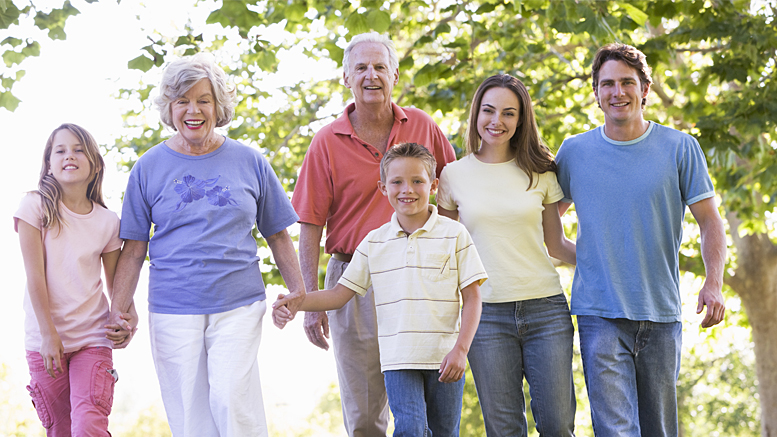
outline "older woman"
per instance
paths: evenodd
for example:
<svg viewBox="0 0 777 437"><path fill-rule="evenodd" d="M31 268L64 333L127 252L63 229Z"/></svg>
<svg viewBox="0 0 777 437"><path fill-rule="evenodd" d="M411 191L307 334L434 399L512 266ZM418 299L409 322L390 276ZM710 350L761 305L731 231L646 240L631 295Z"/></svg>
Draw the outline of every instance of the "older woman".
<svg viewBox="0 0 777 437"><path fill-rule="evenodd" d="M272 168L258 151L214 132L214 128L227 125L232 118L236 90L228 88L225 72L215 65L210 55L200 54L171 62L164 73L157 103L162 122L177 133L142 155L132 169L124 199L120 237L126 240L117 269L111 322L125 325L121 313L128 308L148 249L150 261L149 298L149 323L152 351L169 424L174 435L233 436L267 435L260 385L257 356L265 310L265 292L258 264L256 243L251 231L254 224L265 238L290 292L302 296L304 289L295 251L285 228L299 220ZM148 237L153 222L153 236Z"/></svg>

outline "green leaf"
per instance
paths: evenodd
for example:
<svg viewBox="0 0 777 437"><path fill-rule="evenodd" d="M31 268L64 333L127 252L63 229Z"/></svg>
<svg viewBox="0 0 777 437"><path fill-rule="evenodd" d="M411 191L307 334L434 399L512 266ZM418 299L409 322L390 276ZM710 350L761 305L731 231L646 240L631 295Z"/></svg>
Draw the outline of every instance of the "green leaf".
<svg viewBox="0 0 777 437"><path fill-rule="evenodd" d="M309 8L303 3L293 3L285 9L285 15L287 19L291 22L298 22L303 19Z"/></svg>
<svg viewBox="0 0 777 437"><path fill-rule="evenodd" d="M21 53L28 57L33 56L39 56L40 54L40 45L37 41L33 41L33 42L29 44L24 48L22 49Z"/></svg>
<svg viewBox="0 0 777 437"><path fill-rule="evenodd" d="M409 70L414 66L414 60L411 54L400 61L399 66L400 71L404 71Z"/></svg>
<svg viewBox="0 0 777 437"><path fill-rule="evenodd" d="M2 57L7 67L11 67L12 65L21 63L27 56L21 53L13 51L4 52Z"/></svg>
<svg viewBox="0 0 777 437"><path fill-rule="evenodd" d="M3 107L10 111L14 111L18 107L20 100L15 97L9 90L4 92L0 92L0 107Z"/></svg>
<svg viewBox="0 0 777 437"><path fill-rule="evenodd" d="M0 29L7 29L10 25L14 24L18 24L18 18L20 15L19 9L15 6L13 2L6 2L6 8L0 11Z"/></svg>
<svg viewBox="0 0 777 437"><path fill-rule="evenodd" d="M381 10L371 10L367 15L366 20L369 27L379 33L383 33L387 31L391 23L391 17L389 13Z"/></svg>
<svg viewBox="0 0 777 437"><path fill-rule="evenodd" d="M640 26L644 26L648 19L648 15L634 6L628 3L619 3L618 6L624 9L630 18Z"/></svg>
<svg viewBox="0 0 777 437"><path fill-rule="evenodd" d="M1 40L0 45L7 44L12 45L10 46L15 47L23 43L23 40L22 40L18 38L11 37L7 37L2 42Z"/></svg>
<svg viewBox="0 0 777 437"><path fill-rule="evenodd" d="M6 12L7 8L7 0L0 0L0 12Z"/></svg>
<svg viewBox="0 0 777 437"><path fill-rule="evenodd" d="M145 55L140 55L134 59L129 61L127 65L129 69L133 69L138 70L145 72L151 69L154 65L154 61Z"/></svg>
<svg viewBox="0 0 777 437"><path fill-rule="evenodd" d="M344 24L348 30L350 35L352 36L367 32L370 30L370 27L365 16L356 12L349 15Z"/></svg>

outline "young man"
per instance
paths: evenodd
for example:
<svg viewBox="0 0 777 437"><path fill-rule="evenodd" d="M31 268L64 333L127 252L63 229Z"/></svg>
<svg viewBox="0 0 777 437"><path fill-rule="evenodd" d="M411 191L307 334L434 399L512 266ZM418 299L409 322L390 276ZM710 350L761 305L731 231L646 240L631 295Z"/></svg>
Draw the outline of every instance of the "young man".
<svg viewBox="0 0 777 437"><path fill-rule="evenodd" d="M574 200L578 217L577 262L572 291L571 312L577 316L584 370L591 407L594 431L597 436L677 436L676 380L679 374L682 335L678 256L686 204L700 226L702 256L706 270L706 279L699 293L697 313L708 307L701 327L711 327L723 320L725 308L721 292L726 244L723 224L717 209L704 155L697 141L689 135L644 119L643 112L651 82L651 70L641 52L634 47L622 44L609 44L598 51L592 66L593 88L597 101L605 116L605 125L568 139L562 145L557 156L559 182L566 196L559 208L562 214Z"/></svg>
<svg viewBox="0 0 777 437"><path fill-rule="evenodd" d="M429 204L429 195L436 190L435 159L427 149L415 143L404 143L389 149L381 163L381 178L377 185L395 211L390 222L371 232L359 244L351 262L333 289L308 294L299 310L320 311L340 308L356 295L363 296L373 287L377 314L381 369L384 374L389 403L395 419L394 436L419 436L431 431L434 436L458 436L467 355L480 319L481 305L479 286L486 278L486 273L468 232L460 223L438 215L435 206ZM290 300L281 295L273 307L273 318L281 328L294 316L284 305ZM460 318L459 293L463 302Z"/></svg>
<svg viewBox="0 0 777 437"><path fill-rule="evenodd" d="M435 157L438 177L445 164L455 160L455 152L443 133L429 115L418 109L398 107L392 100L392 91L398 80L398 57L393 42L387 37L374 32L354 36L345 50L343 60L343 75L345 86L353 92L354 100L339 118L316 133L306 154L292 200L301 225L299 249L300 264L307 292L318 292L319 255L323 230L326 225L325 252L332 254L327 267L325 288L333 288L350 261L359 242L372 230L389 221L393 210L376 186L381 158L391 146L405 142L413 142L424 145ZM362 298L352 299L341 309L327 313L309 311L305 316L305 331L311 343L323 349L329 349L328 337L331 328L343 410L344 426L349 437L366 437L385 436L389 414L378 348L377 327L372 289Z"/></svg>

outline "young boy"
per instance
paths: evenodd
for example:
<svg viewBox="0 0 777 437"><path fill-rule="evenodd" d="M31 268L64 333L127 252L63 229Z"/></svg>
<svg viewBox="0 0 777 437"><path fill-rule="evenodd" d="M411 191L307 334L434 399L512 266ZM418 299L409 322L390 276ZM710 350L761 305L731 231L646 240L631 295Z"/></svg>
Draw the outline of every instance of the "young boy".
<svg viewBox="0 0 777 437"><path fill-rule="evenodd" d="M481 311L480 286L487 276L468 232L460 223L438 215L435 206L429 204L430 194L436 190L438 181L435 177L435 159L427 149L415 143L403 143L388 150L381 162L379 189L387 197L395 212L390 222L370 232L359 245L351 261L335 288L306 295L299 310L320 311L340 308L356 294L363 296L371 285L374 290L378 327L380 359L390 406L395 420L394 437L426 435L427 428L435 436L458 436L463 393L466 356L478 325ZM273 320L281 328L295 316L284 306L288 300L281 295L273 307ZM459 330L459 291L463 301Z"/></svg>

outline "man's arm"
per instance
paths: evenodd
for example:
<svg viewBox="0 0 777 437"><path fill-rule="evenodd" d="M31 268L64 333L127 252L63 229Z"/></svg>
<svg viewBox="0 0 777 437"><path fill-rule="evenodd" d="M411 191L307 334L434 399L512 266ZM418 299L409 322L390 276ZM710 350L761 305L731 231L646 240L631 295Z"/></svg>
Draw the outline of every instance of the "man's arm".
<svg viewBox="0 0 777 437"><path fill-rule="evenodd" d="M572 203L568 203L563 201L560 201L557 203L558 207L558 213L560 217L568 210Z"/></svg>
<svg viewBox="0 0 777 437"><path fill-rule="evenodd" d="M318 291L318 268L320 257L320 244L323 233L323 226L300 222L301 228L299 242L299 257L302 276L307 293L312 293ZM311 343L327 351L329 347L327 340L329 337L329 331L328 318L325 312L306 312L303 325L307 336Z"/></svg>
<svg viewBox="0 0 777 437"><path fill-rule="evenodd" d="M725 304L722 294L723 277L726 254L726 240L724 226L716 206L714 198L708 198L688 206L700 227L702 258L705 266L706 276L704 283L699 293L697 309L697 314L701 313L706 304L707 312L702 322L702 328L714 326L723 320L725 313Z"/></svg>

